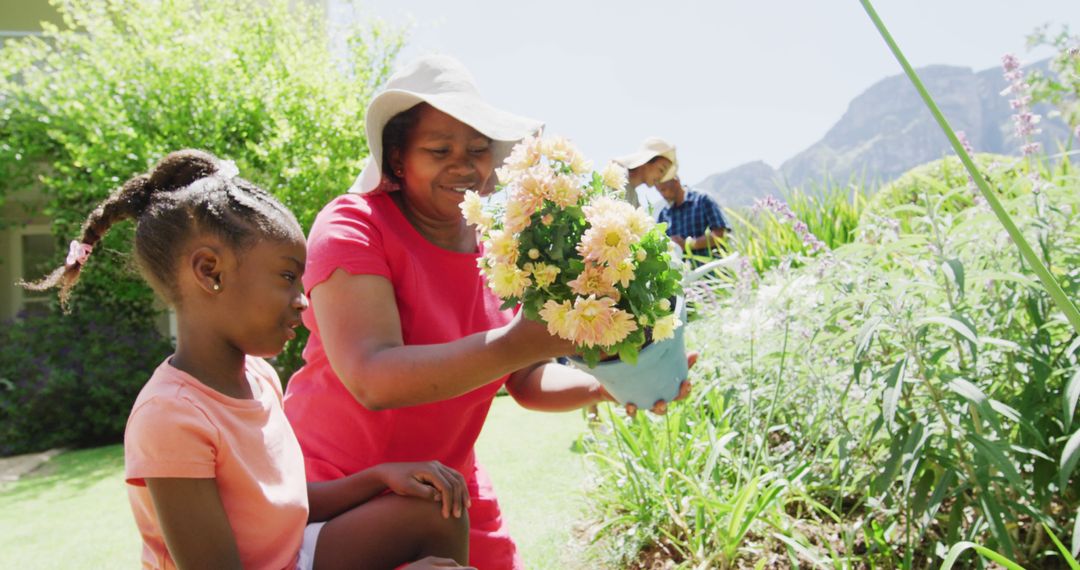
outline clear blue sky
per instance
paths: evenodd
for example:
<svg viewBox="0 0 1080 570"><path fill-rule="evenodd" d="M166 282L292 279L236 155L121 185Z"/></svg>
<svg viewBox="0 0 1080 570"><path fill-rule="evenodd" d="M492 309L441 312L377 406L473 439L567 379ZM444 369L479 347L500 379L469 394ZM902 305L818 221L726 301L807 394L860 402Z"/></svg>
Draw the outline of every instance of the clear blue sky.
<svg viewBox="0 0 1080 570"><path fill-rule="evenodd" d="M548 133L570 137L597 164L630 151L648 135L662 136L677 144L683 180L693 184L711 174L757 159L775 166L820 139L845 111L849 102L876 81L901 71L857 0L653 0L534 0L365 0L360 15L377 17L409 30L402 61L423 53L443 52L462 60L475 76L483 95L495 105L545 121ZM913 65L948 64L983 69L999 65L1001 54L1014 52L1025 62L1044 58L1049 52L1027 52L1025 37L1042 23L1063 24L1080 33L1080 0L880 0L874 5Z"/></svg>

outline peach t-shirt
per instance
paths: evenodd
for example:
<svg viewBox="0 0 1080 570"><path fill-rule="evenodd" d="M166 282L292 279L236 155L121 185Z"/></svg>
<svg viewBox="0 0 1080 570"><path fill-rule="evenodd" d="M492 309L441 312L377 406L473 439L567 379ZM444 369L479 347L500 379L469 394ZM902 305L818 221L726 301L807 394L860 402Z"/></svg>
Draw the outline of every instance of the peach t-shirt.
<svg viewBox="0 0 1080 570"><path fill-rule="evenodd" d="M239 400L221 394L165 361L156 370L138 396L128 420L125 435L125 468L129 498L143 542L143 567L157 569L176 568L169 555L146 483L145 478L214 478L236 540L243 567L254 569L294 568L308 516L308 506L303 456L296 438L283 413L281 384L274 369L261 358L247 357L246 372L256 398Z"/></svg>

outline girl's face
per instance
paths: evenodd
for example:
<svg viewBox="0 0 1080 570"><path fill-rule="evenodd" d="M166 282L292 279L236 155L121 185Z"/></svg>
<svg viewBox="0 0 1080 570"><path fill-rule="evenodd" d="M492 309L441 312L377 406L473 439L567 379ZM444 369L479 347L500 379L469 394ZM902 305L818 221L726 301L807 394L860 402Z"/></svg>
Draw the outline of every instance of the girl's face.
<svg viewBox="0 0 1080 570"><path fill-rule="evenodd" d="M643 171L643 178L644 184L655 188L672 164L671 160L664 157L660 157L645 164L640 167Z"/></svg>
<svg viewBox="0 0 1080 570"><path fill-rule="evenodd" d="M269 357L279 353L286 342L296 337L294 329L301 324L301 313L309 306L301 282L306 260L305 241L300 240L261 240L238 256L231 256L231 272L223 273L221 295L223 311L220 322L225 330L228 341L244 353L252 356Z"/></svg>
<svg viewBox="0 0 1080 570"><path fill-rule="evenodd" d="M492 175L494 167L490 139L468 125L428 105L423 105L418 112L417 121L403 148L390 150L391 166L401 173L402 187L410 207L428 218L451 221L463 220L460 204L467 190L483 191Z"/></svg>

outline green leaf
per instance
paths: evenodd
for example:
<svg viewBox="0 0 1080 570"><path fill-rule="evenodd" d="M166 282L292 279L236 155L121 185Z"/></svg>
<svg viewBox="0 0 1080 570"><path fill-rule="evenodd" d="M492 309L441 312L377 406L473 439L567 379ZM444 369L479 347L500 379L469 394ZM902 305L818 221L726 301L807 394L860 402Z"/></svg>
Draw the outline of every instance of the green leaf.
<svg viewBox="0 0 1080 570"><path fill-rule="evenodd" d="M1043 527L1047 534L1058 549L1072 570L1080 570L1080 565L1075 558L1076 552L1076 548L1071 552L1064 546L1060 540L1047 524L1043 523ZM1074 535L1074 543L1076 542L1076 538ZM1080 521L1080 517L1078 517L1077 521Z"/></svg>
<svg viewBox="0 0 1080 570"><path fill-rule="evenodd" d="M1063 490L1067 488L1068 481L1080 457L1080 428L1072 434L1066 443L1061 456L1059 476L1059 487Z"/></svg>
<svg viewBox="0 0 1080 570"><path fill-rule="evenodd" d="M1002 473L1009 482L1017 488L1023 488L1024 485L1014 463L1009 459L1001 449L1001 442L993 441L988 440L979 435L973 433L968 435L979 454Z"/></svg>
<svg viewBox="0 0 1080 570"><path fill-rule="evenodd" d="M1078 368L1066 386L1065 391L1065 396L1063 400L1063 405L1066 421L1066 431L1071 429L1077 404L1080 397L1080 368Z"/></svg>
<svg viewBox="0 0 1080 570"><path fill-rule="evenodd" d="M878 316L867 320L860 329L856 338L853 360L854 364L854 376L857 383L864 363L863 358L871 343L878 326L882 321L882 317Z"/></svg>
<svg viewBox="0 0 1080 570"><path fill-rule="evenodd" d="M900 395L902 391L904 372L906 364L906 357L902 357L899 361L896 362L886 375L886 387L883 394L883 403L882 414L888 426L895 426L894 421Z"/></svg>
<svg viewBox="0 0 1080 570"><path fill-rule="evenodd" d="M962 262L957 259L950 259L943 263L943 268L947 276L956 286L960 298L963 299L965 292L964 269Z"/></svg>
<svg viewBox="0 0 1080 570"><path fill-rule="evenodd" d="M983 557L994 561L1004 566L1010 570L1025 570L1023 567L999 554L980 545L967 541L962 541L954 545L948 552L939 570L950 570L963 552L970 549L974 549L977 553Z"/></svg>
<svg viewBox="0 0 1080 570"><path fill-rule="evenodd" d="M955 378L948 385L949 389L980 407L984 407L987 403L988 399L984 392L972 383L962 378Z"/></svg>
<svg viewBox="0 0 1080 570"><path fill-rule="evenodd" d="M973 347L977 347L979 341L974 331L966 324L954 318L942 316L932 316L920 320L917 324L919 326L924 326L932 324L942 325L951 329L970 343Z"/></svg>

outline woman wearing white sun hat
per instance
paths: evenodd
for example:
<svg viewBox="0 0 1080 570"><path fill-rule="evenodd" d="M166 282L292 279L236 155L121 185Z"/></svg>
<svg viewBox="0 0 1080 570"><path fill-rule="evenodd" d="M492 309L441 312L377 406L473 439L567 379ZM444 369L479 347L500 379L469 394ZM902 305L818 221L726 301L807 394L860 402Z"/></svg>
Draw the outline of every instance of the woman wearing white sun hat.
<svg viewBox="0 0 1080 570"><path fill-rule="evenodd" d="M421 457L440 461L465 475L470 493L470 564L483 569L521 568L521 561L506 530L488 478L475 460L473 448L496 392L503 386L525 407L552 411L574 409L611 399L592 376L552 363L551 358L572 352L572 344L547 334L546 327L499 309L501 301L488 290L476 264L480 254L475 228L466 225L459 207L465 190L494 188L494 171L517 141L538 132L542 123L498 110L482 100L469 73L456 59L427 55L397 72L370 104L365 118L371 157L350 193L333 200L318 216L311 231L304 284L313 306L303 319L311 335L304 352L306 364L290 380L284 406L304 451L309 480L335 479L391 458Z"/></svg>
<svg viewBox="0 0 1080 570"><path fill-rule="evenodd" d="M628 170L628 181L625 191L625 199L635 207L639 206L639 201L636 189L641 184L654 187L659 183L671 180L677 173L678 166L676 156L675 146L667 141L658 137L649 137L643 141L639 149L632 153L612 160Z"/></svg>

